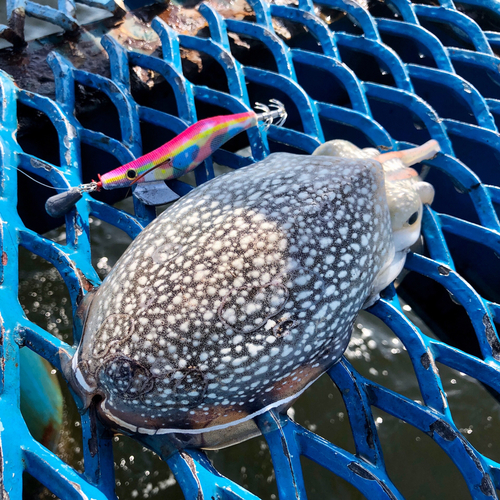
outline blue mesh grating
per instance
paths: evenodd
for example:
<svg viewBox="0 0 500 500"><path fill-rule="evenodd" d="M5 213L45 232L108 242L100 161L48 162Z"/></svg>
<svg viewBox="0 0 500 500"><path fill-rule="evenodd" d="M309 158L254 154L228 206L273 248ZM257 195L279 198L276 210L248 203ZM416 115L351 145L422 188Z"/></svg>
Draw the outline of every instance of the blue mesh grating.
<svg viewBox="0 0 500 500"><path fill-rule="evenodd" d="M142 154L140 121L177 133L196 120L196 102L206 102L235 113L250 109L249 88L271 97L287 96L290 119L285 128L255 129L247 131L253 158L246 159L220 149L213 158L234 169L263 158L272 150L293 150L311 153L322 141L340 137L357 141L359 146L373 145L384 151L421 143L430 137L439 141L443 153L427 164L438 189L435 205L424 212L423 229L428 255L410 254L405 267L445 288L465 309L477 337L480 353L476 357L425 335L404 316L393 286L369 311L387 324L408 350L424 401L420 404L361 376L344 358L328 372L342 394L349 417L357 453L350 453L330 443L283 416L268 413L258 421L271 451L280 498L306 498L299 455L307 457L356 486L369 499L398 499L402 497L388 477L371 407L375 406L428 434L448 455L464 477L473 499L497 498L496 489L500 489L500 465L475 450L455 426L435 363L439 362L467 374L500 393L500 345L495 324L500 324L500 305L482 296L478 290L489 289L477 278L482 264L464 249L470 241L500 254L500 224L494 207L500 205L500 139L496 124L500 117L500 60L493 51L500 49L500 33L483 30L449 0L441 0L440 6L411 4L408 0L392 0L386 4L393 13L390 19L375 17L352 0L323 0L320 5L345 12L356 28L348 32L334 32L317 16L311 0L299 0L299 7L270 5L260 0L251 0L257 22L225 20L207 3L199 7L209 26L210 38L179 35L157 18L152 25L161 40L163 59L126 50L110 37L102 38L111 64L111 79L77 69L55 52L48 57L56 82L56 100L19 89L5 73L0 73L0 201L2 258L0 262L1 340L2 367L0 383L2 486L11 498L21 498L21 472L28 471L61 498L115 498L111 437L87 411L82 417L83 438L93 443L84 447L85 473L83 477L30 437L19 410L19 346L29 347L60 369L61 357L72 356L73 349L27 319L17 299L18 269L18 244L51 262L64 277L74 308L77 297L100 281L90 262L89 215L117 226L134 238L154 216L154 212L134 198L135 217L85 195L66 219L66 246L51 241L24 226L17 212L17 166L41 176L57 187L81 184L81 144L104 150L123 164ZM168 455L152 440L146 443L166 459L187 498L257 498L219 474L201 452L187 451ZM15 139L17 102L46 114L53 124L59 137L60 166L55 166L24 152ZM77 82L105 93L117 108L121 131L121 141L83 127L75 117L75 86ZM132 99L129 67L138 66L158 72L173 88L178 117L138 104ZM190 83L183 74L179 48L193 49L216 59L226 76L229 93ZM260 41L272 56L276 71L241 65L231 54L228 31ZM274 32L273 17L304 25L317 42L314 51L288 47ZM303 75L315 71L324 76L322 82L335 81L348 98L342 104ZM478 9L499 15L498 5L491 0L461 0L462 11ZM195 171L197 184L214 177L211 159ZM364 62L380 66L380 75L370 81ZM178 180L168 184L181 195L193 188ZM469 265L462 270L464 255ZM498 263L489 272L498 272Z"/></svg>

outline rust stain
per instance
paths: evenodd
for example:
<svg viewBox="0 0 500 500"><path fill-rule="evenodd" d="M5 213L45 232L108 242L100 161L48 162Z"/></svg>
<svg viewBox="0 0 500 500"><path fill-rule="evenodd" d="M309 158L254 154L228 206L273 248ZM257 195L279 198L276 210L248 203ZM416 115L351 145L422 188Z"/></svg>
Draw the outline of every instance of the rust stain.
<svg viewBox="0 0 500 500"><path fill-rule="evenodd" d="M158 9L165 10L164 6L157 5L153 8L152 6L132 12L128 12L120 22L115 24L110 34L122 44L127 47L147 54L151 54L160 46L160 42L158 36L151 27L151 21L155 14L162 13L155 11Z"/></svg>
<svg viewBox="0 0 500 500"><path fill-rule="evenodd" d="M187 8L177 5L171 4L158 16L162 19L172 28L180 34L195 36L202 30L208 27L208 23L198 10L198 5L194 8ZM251 6L244 0L235 0L231 2L227 2L219 0L208 0L206 3L216 10L225 19L243 20L256 18L254 12ZM202 69L202 62L198 52L181 48L181 57L188 60L196 65L200 73ZM287 39L290 39L293 35L288 27L279 19L273 18L273 27L277 33ZM245 48L250 49L250 45L236 34L232 33L227 34L236 44ZM297 0L273 0L269 3L274 3L280 5L297 5Z"/></svg>
<svg viewBox="0 0 500 500"><path fill-rule="evenodd" d="M182 452L180 453L182 458L188 466L192 474L193 479L195 480L198 487L198 491L197 495L196 500L204 500L204 496L203 492L194 460L186 453Z"/></svg>
<svg viewBox="0 0 500 500"><path fill-rule="evenodd" d="M75 270L79 280L81 286L85 291L89 292L95 289L93 285L85 276L82 271L75 266Z"/></svg>
<svg viewBox="0 0 500 500"><path fill-rule="evenodd" d="M236 0L232 2L225 2L218 0L209 0L209 4L217 10L222 17L234 19L238 20L242 20L249 16L253 16L254 12L251 6L244 0ZM290 2L285 1L286 4ZM272 3L278 3L276 2L269 2Z"/></svg>
<svg viewBox="0 0 500 500"><path fill-rule="evenodd" d="M43 434L41 438L41 444L48 448L50 448L52 444L56 442L58 433L57 429L52 420L49 420L48 424L45 426Z"/></svg>
<svg viewBox="0 0 500 500"><path fill-rule="evenodd" d="M138 39L126 32L121 32L116 34L116 38L120 41L120 43L126 46L130 49L141 51L145 53L150 54L154 52L156 48L158 48L160 44L159 42L154 42L146 40Z"/></svg>
<svg viewBox="0 0 500 500"><path fill-rule="evenodd" d="M228 37L232 39L235 44L249 50L251 47L248 43L243 41L238 34L230 32L229 34L228 32Z"/></svg>
<svg viewBox="0 0 500 500"><path fill-rule="evenodd" d="M207 22L199 12L197 9L191 8L186 8L176 5L170 4L169 6L159 17L164 20L167 24L180 34L195 35L202 29L207 26Z"/></svg>
<svg viewBox="0 0 500 500"><path fill-rule="evenodd" d="M197 68L199 73L202 71L203 67L202 59L199 52L195 50L190 49L186 49L182 47L181 46L180 51L181 58L186 59L194 64Z"/></svg>
<svg viewBox="0 0 500 500"><path fill-rule="evenodd" d="M8 257L6 252L4 251L2 254L2 265L5 266L7 265L8 261Z"/></svg>
<svg viewBox="0 0 500 500"><path fill-rule="evenodd" d="M202 29L208 26L207 22L203 16L199 13L198 8L187 8L177 5L171 3L166 10L159 15L168 25L180 34L195 35ZM254 15L253 8L244 0L237 0L230 2L226 2L219 0L209 0L207 3L217 11L222 17L237 20L242 20ZM284 0L283 4L293 3L295 0Z"/></svg>
<svg viewBox="0 0 500 500"><path fill-rule="evenodd" d="M143 68L139 66L134 66L132 69L139 79L140 80L150 88L154 87L154 79L155 75L153 71L148 69Z"/></svg>

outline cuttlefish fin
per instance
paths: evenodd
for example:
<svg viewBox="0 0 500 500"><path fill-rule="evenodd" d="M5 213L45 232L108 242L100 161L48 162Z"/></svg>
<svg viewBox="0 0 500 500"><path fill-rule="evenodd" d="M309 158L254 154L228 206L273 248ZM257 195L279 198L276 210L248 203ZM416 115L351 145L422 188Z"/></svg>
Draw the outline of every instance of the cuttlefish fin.
<svg viewBox="0 0 500 500"><path fill-rule="evenodd" d="M165 204L176 200L180 197L167 186L163 180L144 183L142 183L137 186L133 194L141 201L147 205L155 206Z"/></svg>
<svg viewBox="0 0 500 500"><path fill-rule="evenodd" d="M439 144L436 140L430 140L420 146L400 151L391 152L382 154L374 158L381 163L384 163L389 160L396 158L400 159L405 166L409 167L424 160L432 158L441 151Z"/></svg>

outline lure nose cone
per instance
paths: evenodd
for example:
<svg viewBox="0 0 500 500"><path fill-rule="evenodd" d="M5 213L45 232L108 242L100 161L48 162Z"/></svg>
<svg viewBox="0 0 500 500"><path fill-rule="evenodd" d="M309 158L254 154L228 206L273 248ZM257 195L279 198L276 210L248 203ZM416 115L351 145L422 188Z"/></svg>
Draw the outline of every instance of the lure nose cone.
<svg viewBox="0 0 500 500"><path fill-rule="evenodd" d="M133 168L129 168L127 164L116 169L106 173L99 176L100 181L102 184L102 188L107 190L120 188L129 187L138 176L137 171Z"/></svg>

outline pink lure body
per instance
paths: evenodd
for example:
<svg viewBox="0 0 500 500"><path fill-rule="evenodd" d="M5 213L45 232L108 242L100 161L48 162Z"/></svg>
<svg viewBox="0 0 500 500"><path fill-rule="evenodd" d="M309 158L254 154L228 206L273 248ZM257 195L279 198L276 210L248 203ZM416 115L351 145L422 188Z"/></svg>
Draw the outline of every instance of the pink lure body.
<svg viewBox="0 0 500 500"><path fill-rule="evenodd" d="M212 117L196 122L170 141L153 151L113 170L101 176L100 181L104 189L112 189L129 186L139 182L149 182L177 178L192 170L230 139L245 130L257 125L259 117L253 110L245 113Z"/></svg>

